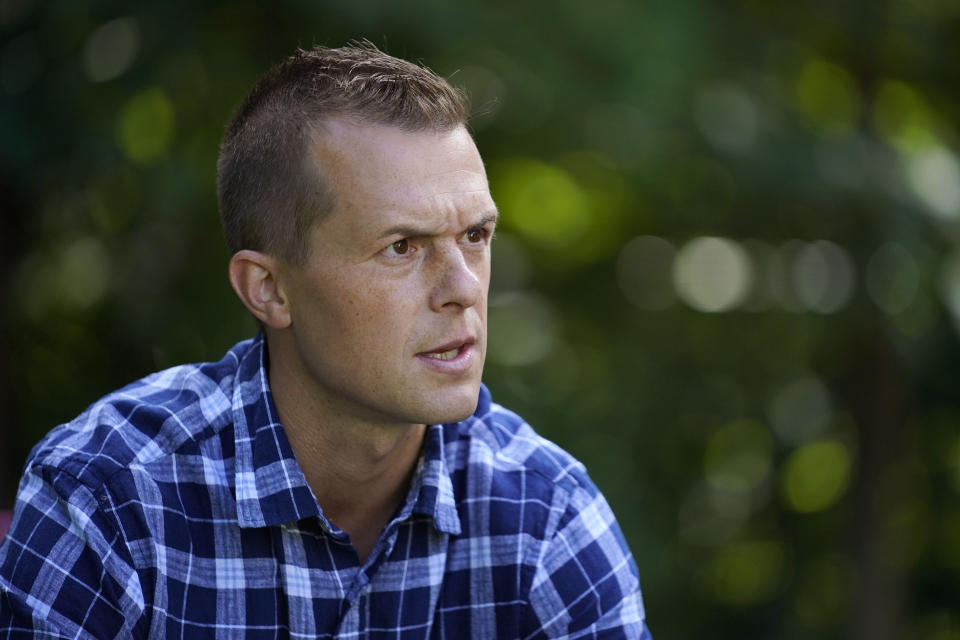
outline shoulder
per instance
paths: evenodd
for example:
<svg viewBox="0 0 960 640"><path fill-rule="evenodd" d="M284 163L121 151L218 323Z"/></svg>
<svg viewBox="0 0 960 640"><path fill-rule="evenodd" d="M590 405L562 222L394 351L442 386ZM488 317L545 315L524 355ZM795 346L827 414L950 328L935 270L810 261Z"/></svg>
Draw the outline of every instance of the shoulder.
<svg viewBox="0 0 960 640"><path fill-rule="evenodd" d="M468 425L474 461L484 457L491 468L488 486L475 482L479 491L470 498L466 516L468 521L481 520L488 524L491 534L523 534L524 562L531 570L524 590L529 628L550 637L611 637L648 638L637 566L608 502L590 478L584 465L557 445L536 433L519 415L491 401L488 391L483 390L475 417ZM479 515L473 505L482 504ZM522 522L517 528L511 523Z"/></svg>
<svg viewBox="0 0 960 640"><path fill-rule="evenodd" d="M580 517L592 513L599 507L602 512L590 517L592 523L598 518L606 525L613 521L605 501L583 464L558 445L537 433L526 421L514 412L492 401L489 392L483 387L475 415L458 425L454 439L446 447L454 494L459 505L461 518L468 535L487 535L491 533L526 536L529 540L548 541L571 522L587 522Z"/></svg>
<svg viewBox="0 0 960 640"><path fill-rule="evenodd" d="M73 420L55 428L35 446L27 461L28 470L54 469L68 474L90 487L100 486L119 470L135 465L144 465L177 451L190 443L209 437L231 422L232 391L239 362L250 349L251 340L236 344L219 362L181 365L151 374L97 400Z"/></svg>
<svg viewBox="0 0 960 640"><path fill-rule="evenodd" d="M641 637L644 615L637 568L611 508L581 462L556 444L538 434L521 416L492 401L489 392L483 387L475 415L459 424L455 437L452 433L454 491L458 498L464 538L485 540L484 544L466 545L471 564L485 566L520 566L518 591L526 605L529 630L547 631L550 637L594 637L609 632L614 637Z"/></svg>

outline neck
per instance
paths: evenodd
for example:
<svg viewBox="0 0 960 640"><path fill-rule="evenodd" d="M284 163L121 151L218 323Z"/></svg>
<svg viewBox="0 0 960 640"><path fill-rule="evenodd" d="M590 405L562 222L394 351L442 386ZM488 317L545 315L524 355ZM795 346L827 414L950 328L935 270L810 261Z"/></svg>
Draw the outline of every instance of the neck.
<svg viewBox="0 0 960 640"><path fill-rule="evenodd" d="M335 407L324 404L318 394L311 393L302 376L287 365L290 360L274 350L271 342L269 376L271 388L279 416L299 464L321 508L328 519L350 535L361 562L366 558L383 529L405 497L419 456L425 432L424 424L392 424L352 418Z"/></svg>

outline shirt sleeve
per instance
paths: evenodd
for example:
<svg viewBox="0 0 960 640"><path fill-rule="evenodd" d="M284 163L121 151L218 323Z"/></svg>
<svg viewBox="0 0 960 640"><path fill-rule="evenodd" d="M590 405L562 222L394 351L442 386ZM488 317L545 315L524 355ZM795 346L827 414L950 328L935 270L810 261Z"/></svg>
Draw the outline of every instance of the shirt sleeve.
<svg viewBox="0 0 960 640"><path fill-rule="evenodd" d="M539 626L530 638L564 638L569 640L587 638L649 640L637 568L613 514L602 494L587 480L588 486L579 486L570 496L557 527L538 564L531 588L529 607Z"/></svg>
<svg viewBox="0 0 960 640"><path fill-rule="evenodd" d="M132 638L136 623L145 624L142 590L122 538L110 518L99 508L97 495L63 470L33 467L24 474L18 494L14 519L0 549L0 638Z"/></svg>

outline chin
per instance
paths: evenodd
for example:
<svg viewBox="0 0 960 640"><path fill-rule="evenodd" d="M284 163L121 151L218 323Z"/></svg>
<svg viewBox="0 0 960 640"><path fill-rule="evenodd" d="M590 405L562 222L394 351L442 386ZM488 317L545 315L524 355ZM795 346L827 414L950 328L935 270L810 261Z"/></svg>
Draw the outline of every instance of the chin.
<svg viewBox="0 0 960 640"><path fill-rule="evenodd" d="M426 419L421 422L427 424L442 424L459 422L471 416L476 410L479 394L479 384L463 389L459 389L454 393L447 394L434 405L428 408Z"/></svg>

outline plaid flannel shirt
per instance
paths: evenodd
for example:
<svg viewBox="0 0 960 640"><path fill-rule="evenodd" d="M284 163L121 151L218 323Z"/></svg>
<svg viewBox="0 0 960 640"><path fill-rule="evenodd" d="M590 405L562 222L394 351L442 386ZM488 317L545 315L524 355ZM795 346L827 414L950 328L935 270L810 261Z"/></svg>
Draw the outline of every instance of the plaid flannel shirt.
<svg viewBox="0 0 960 640"><path fill-rule="evenodd" d="M263 337L234 346L220 362L181 366L154 374L98 401L75 420L52 431L31 453L19 491L12 526L0 549L0 638L587 638L648 638L636 567L612 513L580 463L538 435L516 415L495 404L483 387L475 415L460 423L430 426L409 493L362 566L346 534L323 516L279 422L268 386Z"/></svg>

